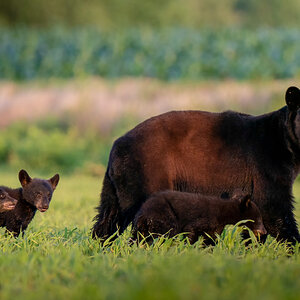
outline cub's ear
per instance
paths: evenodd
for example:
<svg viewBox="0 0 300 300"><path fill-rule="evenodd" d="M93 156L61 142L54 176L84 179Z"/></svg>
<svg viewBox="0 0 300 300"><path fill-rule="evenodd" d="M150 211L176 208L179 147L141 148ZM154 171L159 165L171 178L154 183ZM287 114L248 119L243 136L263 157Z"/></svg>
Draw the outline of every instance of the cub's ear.
<svg viewBox="0 0 300 300"><path fill-rule="evenodd" d="M55 189L58 183L60 178L59 175L60 174L57 174L55 175L51 178L48 180L52 186L53 190Z"/></svg>
<svg viewBox="0 0 300 300"><path fill-rule="evenodd" d="M287 89L285 97L286 103L289 109L289 110L293 111L297 110L300 106L300 90L296 87L292 86Z"/></svg>
<svg viewBox="0 0 300 300"><path fill-rule="evenodd" d="M32 179L25 170L24 171L23 169L19 171L19 180L21 184L23 187L30 183L32 180Z"/></svg>
<svg viewBox="0 0 300 300"><path fill-rule="evenodd" d="M231 199L234 200L239 200L243 198L243 197L247 195L243 190L239 188L240 189L235 189L233 192Z"/></svg>
<svg viewBox="0 0 300 300"><path fill-rule="evenodd" d="M249 195L247 195L243 197L240 201L240 207L241 211L243 211L247 209L251 206L251 196Z"/></svg>

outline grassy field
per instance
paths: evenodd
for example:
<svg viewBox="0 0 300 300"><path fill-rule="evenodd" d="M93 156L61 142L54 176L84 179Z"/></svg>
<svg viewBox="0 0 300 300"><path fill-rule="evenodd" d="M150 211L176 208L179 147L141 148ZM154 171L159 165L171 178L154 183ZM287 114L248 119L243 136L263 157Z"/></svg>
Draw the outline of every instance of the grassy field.
<svg viewBox="0 0 300 300"><path fill-rule="evenodd" d="M287 245L278 243L270 237L264 245L254 243L247 247L239 240L239 230L233 227L228 228L220 237L218 245L212 248L202 248L201 240L192 246L179 239L175 240L159 240L151 246L128 246L129 231L106 247L100 246L98 242L91 239L90 230L95 213L94 208L98 203L98 195L100 191L101 178L75 174L62 176L49 209L45 214L37 212L24 237L16 239L4 236L3 231L0 237L0 299L165 299L299 299L300 289L300 255L299 244L295 247L293 255ZM8 169L0 171L0 181L2 185L18 186L17 170ZM295 191L297 202L300 196L300 183L295 183ZM297 204L296 212L299 222L300 208ZM41 174L30 174L37 178Z"/></svg>
<svg viewBox="0 0 300 300"><path fill-rule="evenodd" d="M24 168L34 177L49 178L59 171L61 179L48 211L44 214L37 212L24 237L14 238L4 236L5 229L0 229L0 299L142 299L296 299L300 296L300 255L299 244L292 250L285 244L281 244L269 237L264 246L254 242L247 247L239 238L239 229L231 226L224 231L215 247L203 248L201 241L191 246L180 238L171 240L159 239L151 246L128 246L129 231L104 248L89 236L98 203L102 180L110 148L114 139L145 118L174 109L195 109L217 111L232 109L250 113L259 114L278 109L284 105L284 93L288 86L297 84L298 79L263 82L193 82L167 83L146 79L124 79L113 82L94 78L89 80L18 83L12 82L0 82L1 133L0 148L0 184L13 187L20 186L17 177L19 169ZM300 222L300 180L294 184L296 203L296 218Z"/></svg>

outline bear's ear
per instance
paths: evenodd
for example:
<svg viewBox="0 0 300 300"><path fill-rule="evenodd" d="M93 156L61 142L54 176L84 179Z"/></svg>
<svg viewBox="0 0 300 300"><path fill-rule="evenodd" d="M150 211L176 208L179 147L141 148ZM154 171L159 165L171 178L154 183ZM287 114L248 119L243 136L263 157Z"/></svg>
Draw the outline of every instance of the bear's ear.
<svg viewBox="0 0 300 300"><path fill-rule="evenodd" d="M247 195L243 197L240 201L240 207L241 211L243 211L247 209L251 206L251 196L249 195Z"/></svg>
<svg viewBox="0 0 300 300"><path fill-rule="evenodd" d="M234 200L239 200L243 198L243 197L247 195L243 190L239 188L240 189L235 189L233 192L231 199Z"/></svg>
<svg viewBox="0 0 300 300"><path fill-rule="evenodd" d="M300 90L296 87L292 86L287 89L285 97L286 103L289 109L289 110L293 111L297 110L300 106Z"/></svg>
<svg viewBox="0 0 300 300"><path fill-rule="evenodd" d="M59 181L59 174L57 174L55 175L47 181L51 182L50 183L54 191Z"/></svg>
<svg viewBox="0 0 300 300"><path fill-rule="evenodd" d="M19 180L21 184L23 187L30 183L32 180L31 178L25 170L20 170L19 175Z"/></svg>

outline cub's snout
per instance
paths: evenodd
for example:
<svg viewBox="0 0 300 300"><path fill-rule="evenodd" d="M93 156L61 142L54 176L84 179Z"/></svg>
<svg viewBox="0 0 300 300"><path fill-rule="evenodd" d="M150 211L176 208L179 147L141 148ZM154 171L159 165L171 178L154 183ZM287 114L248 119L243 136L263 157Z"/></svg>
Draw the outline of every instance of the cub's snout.
<svg viewBox="0 0 300 300"><path fill-rule="evenodd" d="M253 233L254 231L255 236L259 236L257 235L263 236L267 234L267 231L261 219L261 222L257 222L260 224L257 227L253 228Z"/></svg>
<svg viewBox="0 0 300 300"><path fill-rule="evenodd" d="M40 204L42 205L38 205L37 208L40 212L44 212L48 210L49 206L49 204Z"/></svg>
<svg viewBox="0 0 300 300"><path fill-rule="evenodd" d="M4 189L0 189L0 212L4 212L6 211L13 210L15 207L17 203L17 200L10 196L9 195Z"/></svg>

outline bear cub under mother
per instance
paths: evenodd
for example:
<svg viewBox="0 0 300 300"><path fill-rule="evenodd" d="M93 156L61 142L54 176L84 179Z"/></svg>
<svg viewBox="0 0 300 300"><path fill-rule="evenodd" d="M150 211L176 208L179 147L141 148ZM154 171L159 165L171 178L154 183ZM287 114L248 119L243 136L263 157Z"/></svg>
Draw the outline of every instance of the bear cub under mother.
<svg viewBox="0 0 300 300"><path fill-rule="evenodd" d="M215 233L220 234L227 224L235 224L240 221L245 220L253 220L245 223L246 226L253 231L255 235L264 235L267 233L263 223L261 214L256 204L251 201L250 195L245 195L237 191L231 199L226 199L198 194L172 191L163 191L153 195L142 205L133 222L133 239L139 240L138 231L147 240L154 238L159 234L164 234L168 233L168 236L172 237L180 233L186 233L191 243L197 242L199 236L203 236L207 243L206 233L214 239Z"/></svg>

